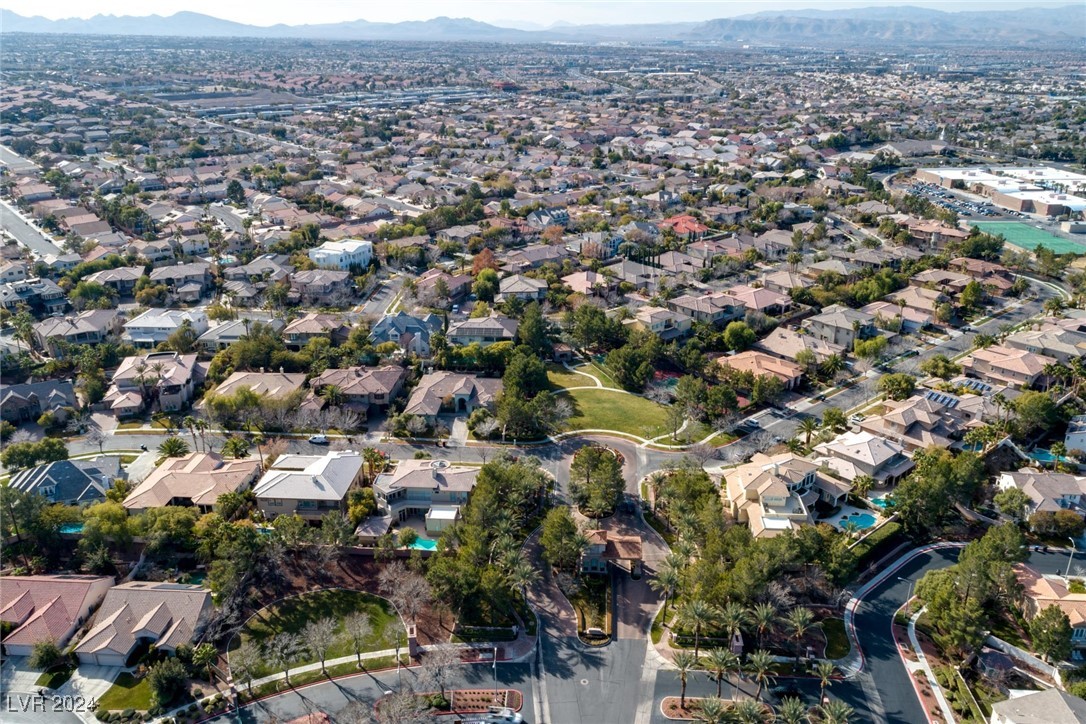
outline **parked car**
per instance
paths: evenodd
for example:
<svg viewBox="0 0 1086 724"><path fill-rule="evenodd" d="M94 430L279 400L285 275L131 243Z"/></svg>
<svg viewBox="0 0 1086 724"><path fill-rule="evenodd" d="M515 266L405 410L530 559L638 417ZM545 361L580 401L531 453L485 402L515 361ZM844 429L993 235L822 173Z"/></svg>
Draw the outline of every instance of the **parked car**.
<svg viewBox="0 0 1086 724"><path fill-rule="evenodd" d="M865 418L865 416L861 414L855 414L849 417L849 422L857 423L862 422Z"/></svg>
<svg viewBox="0 0 1086 724"><path fill-rule="evenodd" d="M321 445L325 445L329 444L329 440L326 434L321 433L312 435L308 438L308 442L312 444Z"/></svg>

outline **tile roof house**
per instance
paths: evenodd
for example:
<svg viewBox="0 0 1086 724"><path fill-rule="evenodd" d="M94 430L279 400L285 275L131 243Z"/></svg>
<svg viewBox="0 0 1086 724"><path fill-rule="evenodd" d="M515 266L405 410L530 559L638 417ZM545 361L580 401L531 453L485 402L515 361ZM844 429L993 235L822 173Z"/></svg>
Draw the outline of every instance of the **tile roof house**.
<svg viewBox="0 0 1086 724"><path fill-rule="evenodd" d="M238 341L243 337L247 336L252 326L252 320L246 319L239 319L224 322L212 327L197 339L197 346L208 352L219 351ZM273 318L266 320L261 320L261 324L269 325L278 334L286 325L282 319ZM227 282L228 286L233 282Z"/></svg>
<svg viewBox="0 0 1086 724"><path fill-rule="evenodd" d="M494 300L499 303L515 298L524 301L541 300L545 298L548 290L548 285L545 280L528 277L521 274L516 274L503 278L499 282L499 291Z"/></svg>
<svg viewBox="0 0 1086 724"><path fill-rule="evenodd" d="M861 429L900 444L910 451L927 448L932 446L948 448L954 444L954 438L960 437L964 430L966 419L956 409L961 400L952 395L919 393L901 402L885 401L886 409L882 415L870 416L858 423Z"/></svg>
<svg viewBox="0 0 1086 724"><path fill-rule="evenodd" d="M114 579L108 576L57 574L58 575L7 576L0 579L0 621L13 628L2 641L7 656L29 656L37 642L48 640L63 648L71 637L88 618L113 584Z"/></svg>
<svg viewBox="0 0 1086 724"><path fill-rule="evenodd" d="M398 462L392 470L378 476L373 487L381 513L401 522L412 516L424 516L427 533L437 534L460 517L460 509L466 504L475 484L479 469L475 467L451 465L446 461L434 460L404 460Z"/></svg>
<svg viewBox="0 0 1086 724"><path fill-rule="evenodd" d="M447 290L448 301L457 301L466 296L472 286L473 280L470 275L452 275L438 268L434 268L425 272L416 279L416 298L437 301L439 282L443 282Z"/></svg>
<svg viewBox="0 0 1086 724"><path fill-rule="evenodd" d="M0 419L15 423L35 421L46 411L58 412L66 407L79 407L74 385L68 381L49 380L42 382L0 386Z"/></svg>
<svg viewBox="0 0 1086 724"><path fill-rule="evenodd" d="M614 288L615 283L611 278L593 271L580 271L561 278L563 283L575 292L587 296L604 293Z"/></svg>
<svg viewBox="0 0 1086 724"><path fill-rule="evenodd" d="M656 306L646 305L636 309L632 318L623 320L623 324L634 329L650 332L658 336L661 340L666 341L681 339L689 335L693 320L684 314Z"/></svg>
<svg viewBox="0 0 1086 724"><path fill-rule="evenodd" d="M247 389L259 396L265 396L275 399L285 398L302 389L306 378L306 373L266 372L262 370L258 372L242 371L235 371L212 391L215 395L224 396L232 396L242 389Z"/></svg>
<svg viewBox="0 0 1086 724"><path fill-rule="evenodd" d="M1068 616L1072 629L1072 645L1076 648L1086 648L1086 593L1071 593L1068 588L1068 580L1061 576L1045 576L1035 569L1025 564L1019 563L1014 566L1015 575L1022 588L1021 606L1026 618L1031 619L1053 604Z"/></svg>
<svg viewBox="0 0 1086 724"><path fill-rule="evenodd" d="M35 278L0 284L0 306L14 313L20 306L25 304L33 314L40 315L54 313L62 311L68 306L68 301L64 292L56 283L49 279Z"/></svg>
<svg viewBox="0 0 1086 724"><path fill-rule="evenodd" d="M1004 346L1054 358L1062 365L1066 365L1072 359L1086 358L1086 333L1063 328L1053 325L1045 325L1039 329L1019 331L1005 337L1003 341Z"/></svg>
<svg viewBox="0 0 1086 724"><path fill-rule="evenodd" d="M19 472L11 477L8 486L13 489L42 496L52 503L72 505L83 505L105 501L106 493L117 479L128 477L121 465L121 458L117 456L104 456L94 460L63 460L47 463Z"/></svg>
<svg viewBox="0 0 1086 724"><path fill-rule="evenodd" d="M396 343L404 352L422 357L429 357L431 352L430 343L431 336L443 329L443 320L437 315L413 316L401 310L393 314L385 315L372 326L369 339L376 345L388 342Z"/></svg>
<svg viewBox="0 0 1086 724"><path fill-rule="evenodd" d="M364 414L368 413L371 406L387 407L399 394L407 377L407 371L402 367L394 365L388 365L376 368L361 366L337 369L327 369L310 381L310 387L318 396L326 386L335 386L340 390L345 404L358 408Z"/></svg>
<svg viewBox="0 0 1086 724"><path fill-rule="evenodd" d="M642 538L637 535L623 535L603 529L586 531L587 545L582 553L580 568L583 573L607 573L609 564L628 563L633 570L639 569L643 554Z"/></svg>
<svg viewBox="0 0 1086 724"><path fill-rule="evenodd" d="M90 630L74 649L81 664L105 666L124 666L132 653L142 641L151 643L158 649L173 653L181 644L190 644L198 639L214 611L210 591L199 586L174 583L131 581L109 589Z"/></svg>
<svg viewBox="0 0 1086 724"><path fill-rule="evenodd" d="M291 298L303 304L324 306L331 305L340 305L346 303L352 296L353 283L350 271L317 269L297 272L291 276Z"/></svg>
<svg viewBox="0 0 1086 724"><path fill-rule="evenodd" d="M1034 387L1044 379L1044 370L1046 365L1058 363L1055 358L1001 345L995 345L975 350L959 362L966 375L987 381L1016 388L1027 389Z"/></svg>
<svg viewBox="0 0 1086 724"><path fill-rule="evenodd" d="M741 306L751 311L756 311L772 316L779 316L792 308L793 302L790 296L765 288L756 288L745 285L737 285L724 291L724 293L734 299L735 306Z"/></svg>
<svg viewBox="0 0 1086 724"><path fill-rule="evenodd" d="M666 304L669 309L683 314L697 321L717 325L722 325L727 322L742 318L745 313L745 308L739 300L723 292L714 292L700 295L686 294L667 300Z"/></svg>
<svg viewBox="0 0 1086 724"><path fill-rule="evenodd" d="M801 383L805 370L798 364L755 350L748 350L737 354L718 358L718 364L738 371L751 372L755 377L764 376L771 376L781 380L786 389L793 389Z"/></svg>
<svg viewBox="0 0 1086 724"><path fill-rule="evenodd" d="M99 344L118 334L122 327L124 316L116 309L101 309L99 310L87 310L74 316L48 318L34 325L34 334L44 349L54 357L62 357L62 345Z"/></svg>
<svg viewBox="0 0 1086 724"><path fill-rule="evenodd" d="M155 400L160 410L167 411L179 411L191 402L195 386L204 378L205 369L198 362L195 354L184 355L172 352L154 352L142 357L128 357L123 360L113 375L110 388L101 402L106 408L120 416L138 413L142 401L141 392L146 391L149 400Z"/></svg>
<svg viewBox="0 0 1086 724"><path fill-rule="evenodd" d="M303 316L288 323L284 329L282 335L286 342L288 348L296 351L301 349L312 339L318 337L329 338L334 346L346 341L350 333L350 328L340 315L320 313L308 313Z"/></svg>
<svg viewBox="0 0 1086 724"><path fill-rule="evenodd" d="M900 480L914 467L914 463L905 453L905 448L900 444L890 441L866 431L854 432L849 431L841 434L831 441L817 445L814 450L819 456L815 462L826 467L837 477L852 483L856 478L867 475L881 485L894 484Z"/></svg>
<svg viewBox="0 0 1086 724"><path fill-rule="evenodd" d="M139 348L153 348L165 341L187 321L191 324L197 335L201 335L208 330L208 321L205 313L197 309L188 310L156 309L152 308L125 323L124 340Z"/></svg>
<svg viewBox="0 0 1086 724"><path fill-rule="evenodd" d="M260 472L260 461L256 459L224 460L219 454L193 452L178 458L167 458L130 492L123 504L133 515L148 509L170 506L195 506L203 513L212 511L220 496L229 492L240 492L248 488Z"/></svg>
<svg viewBox="0 0 1086 724"><path fill-rule="evenodd" d="M361 454L353 451L331 451L323 456L312 456L288 454L277 459L254 486L253 491L258 507L269 520L282 515L296 514L314 524L328 512L343 511L348 491L361 482L364 466Z"/></svg>
<svg viewBox="0 0 1086 724"><path fill-rule="evenodd" d="M997 485L1001 491L1014 487L1025 493L1031 501L1031 512L1056 512L1060 510L1070 510L1086 517L1086 477L1056 472L1041 472L1027 469L1016 472L1003 472L998 476Z"/></svg>
<svg viewBox="0 0 1086 724"><path fill-rule="evenodd" d="M991 724L1080 724L1086 720L1086 701L1059 689L1046 689L1044 690L1025 693L1021 696L1013 696L1009 699L992 704Z"/></svg>
<svg viewBox="0 0 1086 724"><path fill-rule="evenodd" d="M832 305L823 309L821 313L804 320L804 327L815 337L851 350L855 339L864 339L878 335L878 331L874 324L874 316L842 305Z"/></svg>
<svg viewBox="0 0 1086 724"><path fill-rule="evenodd" d="M502 386L501 378L482 378L474 375L443 371L429 373L423 376L411 394L404 410L405 414L417 415L432 419L447 405L452 411L469 413L480 407L489 407L494 404Z"/></svg>
<svg viewBox="0 0 1086 724"><path fill-rule="evenodd" d="M777 327L768 336L756 343L755 348L794 362L798 354L803 351L810 351L820 363L833 356L842 356L847 352L843 347L823 340L808 334L802 334L794 330L783 327Z"/></svg>
<svg viewBox="0 0 1086 724"><path fill-rule="evenodd" d="M518 321L500 314L494 314L490 316L464 320L456 322L450 325L446 337L451 344L466 345L474 343L485 346L498 342L515 340L519 325Z"/></svg>

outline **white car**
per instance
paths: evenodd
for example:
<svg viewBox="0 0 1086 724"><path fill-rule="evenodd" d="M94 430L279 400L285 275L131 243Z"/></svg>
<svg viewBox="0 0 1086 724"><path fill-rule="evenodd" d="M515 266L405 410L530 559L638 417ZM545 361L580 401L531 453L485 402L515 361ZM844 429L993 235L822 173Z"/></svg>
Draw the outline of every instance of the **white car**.
<svg viewBox="0 0 1086 724"><path fill-rule="evenodd" d="M326 434L320 433L322 434L314 434L308 438L308 442L312 444L325 445L329 443L329 440Z"/></svg>
<svg viewBox="0 0 1086 724"><path fill-rule="evenodd" d="M865 416L861 414L855 414L849 417L849 422L857 423L862 422L865 418Z"/></svg>

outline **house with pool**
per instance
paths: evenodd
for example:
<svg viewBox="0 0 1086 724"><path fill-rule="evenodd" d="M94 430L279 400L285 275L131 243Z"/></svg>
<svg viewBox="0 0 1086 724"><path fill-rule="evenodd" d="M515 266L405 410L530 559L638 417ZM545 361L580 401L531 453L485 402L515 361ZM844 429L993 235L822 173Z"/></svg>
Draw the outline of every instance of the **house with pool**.
<svg viewBox="0 0 1086 724"><path fill-rule="evenodd" d="M453 465L441 460L404 460L398 462L392 470L376 477L373 487L381 515L390 517L393 521L401 523L418 516L424 520L427 535L438 535L460 518L462 506L466 504L475 485L479 469L475 467Z"/></svg>

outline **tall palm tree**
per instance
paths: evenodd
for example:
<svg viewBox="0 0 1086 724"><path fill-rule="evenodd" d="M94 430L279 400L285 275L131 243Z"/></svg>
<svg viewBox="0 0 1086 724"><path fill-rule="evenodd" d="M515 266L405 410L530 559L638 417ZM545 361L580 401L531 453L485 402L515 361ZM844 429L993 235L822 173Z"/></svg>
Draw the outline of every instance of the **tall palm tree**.
<svg viewBox="0 0 1086 724"><path fill-rule="evenodd" d="M825 691L832 681L836 670L832 662L824 660L820 660L814 668L814 674L818 677L820 684L820 702L825 700Z"/></svg>
<svg viewBox="0 0 1086 724"><path fill-rule="evenodd" d="M818 716L818 721L822 724L849 724L854 712L851 706L839 700L833 700L817 708Z"/></svg>
<svg viewBox="0 0 1086 724"><path fill-rule="evenodd" d="M526 600L526 587L536 582L539 578L539 573L536 567L527 560L518 555L516 560L510 567L506 575L507 584L512 588L520 591Z"/></svg>
<svg viewBox="0 0 1086 724"><path fill-rule="evenodd" d="M343 403L344 396L341 388L336 385L327 385L322 388L319 394L320 397L331 406L338 406Z"/></svg>
<svg viewBox="0 0 1086 724"><path fill-rule="evenodd" d="M364 462L367 464L369 477L371 482L374 480L376 472L376 466L383 461L383 454L375 448L369 447L363 449L362 454Z"/></svg>
<svg viewBox="0 0 1086 724"><path fill-rule="evenodd" d="M182 426L190 431L192 437L194 450L198 450L198 446L196 432L196 418L190 415L186 415L182 421Z"/></svg>
<svg viewBox="0 0 1086 724"><path fill-rule="evenodd" d="M799 430L805 434L805 447L809 448L812 435L819 430L819 422L813 417L807 417L802 419L799 425Z"/></svg>
<svg viewBox="0 0 1086 724"><path fill-rule="evenodd" d="M660 566L653 577L648 582L650 587L664 597L664 605L662 615L662 621L667 622L667 610L669 602L681 583L681 577L678 568L666 559Z"/></svg>
<svg viewBox="0 0 1086 724"><path fill-rule="evenodd" d="M697 661L696 657L688 651L680 650L675 653L674 658L674 664L677 670L676 675L680 678L681 685L680 707L685 710L685 696L688 679L688 675L693 671Z"/></svg>
<svg viewBox="0 0 1086 724"><path fill-rule="evenodd" d="M748 619L748 614L746 609L742 605L737 602L728 602L725 606L721 613L720 620L721 625L727 632L729 640L729 646Z"/></svg>
<svg viewBox="0 0 1086 724"><path fill-rule="evenodd" d="M772 674L773 658L769 651L760 649L748 656L747 665L747 671L751 674L752 678L758 685L755 700L759 701L762 692L767 685L772 682L773 678Z"/></svg>
<svg viewBox="0 0 1086 724"><path fill-rule="evenodd" d="M790 631L790 636L793 640L796 648L796 663L798 666L800 654L799 646L802 639L810 629L814 627L815 623L815 619L813 613L807 608L801 606L797 606L789 611L785 618L785 622Z"/></svg>
<svg viewBox="0 0 1086 724"><path fill-rule="evenodd" d="M700 636L704 630L720 620L720 609L701 599L690 599L679 608L679 622L682 627L693 629L695 641L694 658L696 662L698 658L700 649Z"/></svg>
<svg viewBox="0 0 1086 724"><path fill-rule="evenodd" d="M200 438L205 451L210 452L210 449L207 443L206 435L207 431L210 427L210 423L205 419L201 418L197 418L195 422L195 430L199 432Z"/></svg>
<svg viewBox="0 0 1086 724"><path fill-rule="evenodd" d="M706 697L697 704L698 710L696 714L697 720L710 724L724 724L730 720L730 705L718 697Z"/></svg>
<svg viewBox="0 0 1086 724"><path fill-rule="evenodd" d="M801 699L797 697L785 697L780 703L776 711L776 721L782 724L806 724L810 721L808 709Z"/></svg>
<svg viewBox="0 0 1086 724"><path fill-rule="evenodd" d="M1054 456L1053 469L1057 470L1063 458L1067 455L1066 444L1061 441L1051 443L1049 451Z"/></svg>
<svg viewBox="0 0 1086 724"><path fill-rule="evenodd" d="M709 678L715 679L717 686L717 697L720 697L722 693L722 682L729 672L734 669L738 656L728 649L715 648L708 651L705 662L706 668L713 675Z"/></svg>
<svg viewBox="0 0 1086 724"><path fill-rule="evenodd" d="M748 614L750 625L754 627L758 634L758 644L759 648L763 647L765 634L772 631L776 624L778 619L778 612L776 607L772 603L766 602L755 604Z"/></svg>

